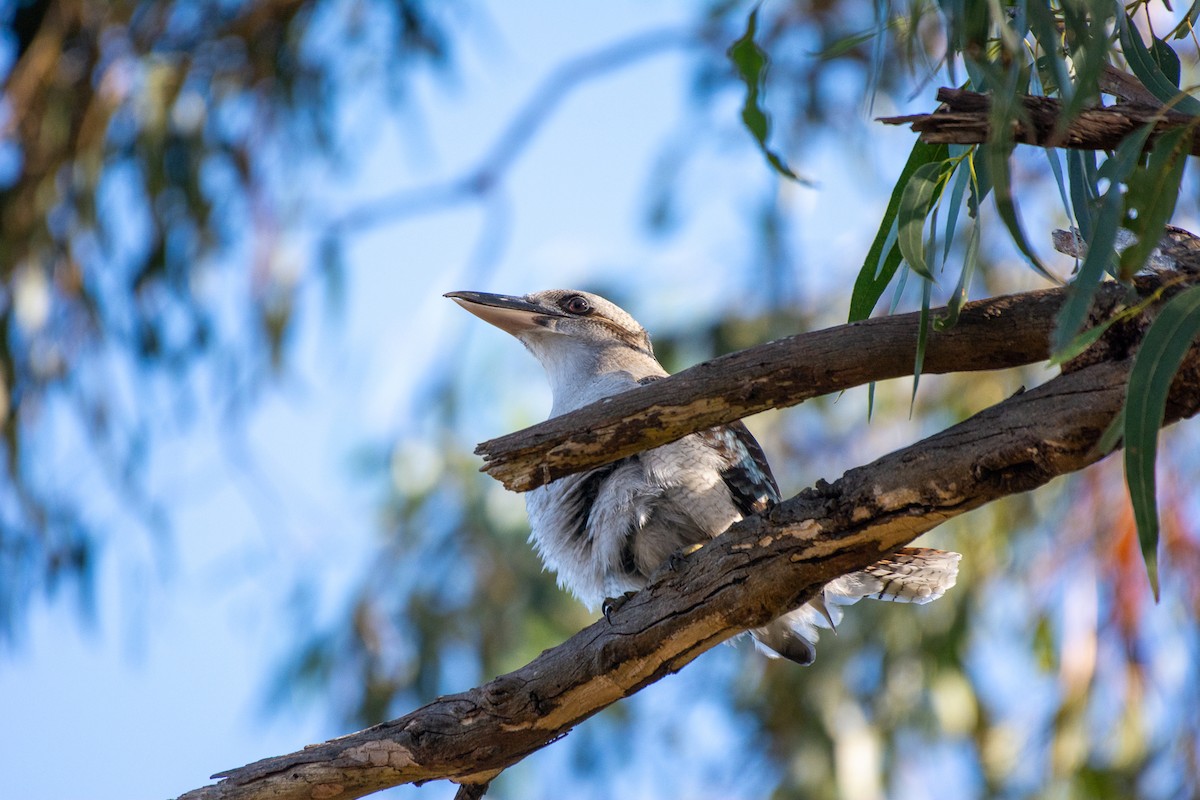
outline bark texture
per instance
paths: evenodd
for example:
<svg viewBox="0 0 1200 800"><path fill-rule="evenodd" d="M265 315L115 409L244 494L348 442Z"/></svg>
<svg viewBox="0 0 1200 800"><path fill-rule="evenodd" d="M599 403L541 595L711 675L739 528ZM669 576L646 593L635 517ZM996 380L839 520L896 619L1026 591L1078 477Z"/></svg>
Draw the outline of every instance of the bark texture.
<svg viewBox="0 0 1200 800"><path fill-rule="evenodd" d="M1065 373L1031 391L1020 393L945 431L787 500L765 515L744 520L633 597L608 620L600 620L522 668L469 691L442 698L399 719L301 750L221 773L222 782L187 793L180 800L248 800L252 798L354 798L397 784L441 779L483 785L503 769L563 735L602 708L679 669L711 647L808 600L829 578L862 568L946 520L1003 496L1029 490L1102 458L1095 445L1122 405L1130 360L1096 362ZM1200 404L1200 361L1193 350L1173 386L1165 422L1194 414Z"/></svg>
<svg viewBox="0 0 1200 800"><path fill-rule="evenodd" d="M1061 147L1089 150L1113 150L1127 137L1151 121L1156 125L1149 143L1168 129L1192 126L1190 154L1200 156L1200 133L1196 128L1196 119L1185 114L1164 109L1161 104L1142 101L1124 102L1111 106L1102 106L1085 109L1059 129L1063 119L1063 103L1053 98L1026 95L1019 100L1019 118L1011 123L1012 142L1045 147ZM912 130L919 133L923 141L936 144L981 144L991 140L991 98L985 94L951 88L940 88L936 97L943 105L933 113L883 118L881 122L894 125L910 124Z"/></svg>
<svg viewBox="0 0 1200 800"><path fill-rule="evenodd" d="M863 321L781 339L714 359L655 382L517 432L481 443L475 450L485 459L483 470L513 491L526 491L572 473L604 464L693 433L775 407L786 407L820 396L876 381L910 375L914 366L919 330L918 312ZM964 307L957 324L949 330L930 329L922 372L931 374L1011 368L1044 360L1049 356L1048 340L1067 289L1051 289L972 302ZM1129 288L1110 282L1097 290L1092 316L1103 320L1129 296ZM1169 278L1152 274L1138 279L1138 292L1144 295L1163 285ZM945 310L933 310L930 318L937 319ZM1111 336L1101 346L1111 350Z"/></svg>

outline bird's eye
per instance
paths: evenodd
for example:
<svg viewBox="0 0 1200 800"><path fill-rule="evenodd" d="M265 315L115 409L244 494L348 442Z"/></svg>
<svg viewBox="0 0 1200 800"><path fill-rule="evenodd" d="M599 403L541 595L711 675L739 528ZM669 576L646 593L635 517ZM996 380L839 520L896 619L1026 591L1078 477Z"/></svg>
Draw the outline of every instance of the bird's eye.
<svg viewBox="0 0 1200 800"><path fill-rule="evenodd" d="M562 306L567 312L577 315L584 315L592 312L592 306L588 300L582 296L577 295L569 298L564 302Z"/></svg>

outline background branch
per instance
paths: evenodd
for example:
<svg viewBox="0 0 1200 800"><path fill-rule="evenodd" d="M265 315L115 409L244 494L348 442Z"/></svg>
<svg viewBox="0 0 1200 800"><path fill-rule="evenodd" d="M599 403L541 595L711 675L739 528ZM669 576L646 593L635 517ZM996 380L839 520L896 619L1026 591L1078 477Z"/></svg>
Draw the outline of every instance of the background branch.
<svg viewBox="0 0 1200 800"><path fill-rule="evenodd" d="M497 136L476 164L455 177L417 188L401 190L353 208L328 225L328 236L353 233L417 214L431 213L466 202L483 199L494 190L562 103L582 85L642 60L672 50L704 45L704 31L687 28L664 28L643 32L585 54L568 59L550 72L538 85Z"/></svg>

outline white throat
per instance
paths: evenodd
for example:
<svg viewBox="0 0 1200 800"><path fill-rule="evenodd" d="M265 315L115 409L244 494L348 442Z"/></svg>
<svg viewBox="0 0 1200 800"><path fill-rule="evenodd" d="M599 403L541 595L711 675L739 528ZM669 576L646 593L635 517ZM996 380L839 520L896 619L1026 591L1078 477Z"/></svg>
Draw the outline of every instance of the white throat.
<svg viewBox="0 0 1200 800"><path fill-rule="evenodd" d="M539 332L518 337L542 365L548 377L553 397L551 416L558 416L587 405L600 399L633 388L644 378L666 376L666 372L652 356L618 343L603 345L552 332Z"/></svg>

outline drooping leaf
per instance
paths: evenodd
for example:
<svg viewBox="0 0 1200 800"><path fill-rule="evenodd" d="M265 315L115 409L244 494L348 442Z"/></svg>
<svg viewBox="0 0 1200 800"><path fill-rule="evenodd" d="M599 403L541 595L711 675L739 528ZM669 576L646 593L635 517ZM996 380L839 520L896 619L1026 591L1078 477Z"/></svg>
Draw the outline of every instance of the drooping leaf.
<svg viewBox="0 0 1200 800"><path fill-rule="evenodd" d="M1127 16L1120 17L1119 32L1123 53L1134 74L1156 98L1176 110L1193 116L1200 115L1200 101L1189 95L1180 93L1178 88L1164 72L1146 47L1131 18Z"/></svg>
<svg viewBox="0 0 1200 800"><path fill-rule="evenodd" d="M1059 122L1059 130L1065 130L1068 123L1077 117L1084 108L1094 104L1099 98L1099 76L1110 57L1111 47L1108 31L1108 20L1115 14L1109 4L1085 2L1064 2L1060 4L1065 41L1070 42L1071 75L1074 82L1070 92L1063 95L1066 100Z"/></svg>
<svg viewBox="0 0 1200 800"><path fill-rule="evenodd" d="M1193 1L1187 14L1177 25L1170 35L1175 39L1182 39L1187 37L1192 31L1200 20L1200 2Z"/></svg>
<svg viewBox="0 0 1200 800"><path fill-rule="evenodd" d="M975 220L979 221L979 209L992 190L993 184L986 160L981 157L978 149L972 155L969 160L972 176L968 198L968 213Z"/></svg>
<svg viewBox="0 0 1200 800"><path fill-rule="evenodd" d="M1052 365L1060 365L1076 357L1098 340L1114 324L1135 317L1157 302L1168 287L1173 285L1178 281L1169 281L1139 302L1114 313L1091 328L1081 332L1061 349L1053 354L1048 362Z"/></svg>
<svg viewBox="0 0 1200 800"><path fill-rule="evenodd" d="M1058 189L1064 212L1069 218L1071 211L1071 206L1064 173L1060 159L1059 149L1055 148L1045 148L1044 151L1057 187Z"/></svg>
<svg viewBox="0 0 1200 800"><path fill-rule="evenodd" d="M769 60L767 53L758 45L754 38L757 31L758 5L748 15L746 32L729 49L727 54L747 90L741 114L743 123L755 140L766 160L780 175L804 183L808 182L796 174L769 145L770 118L759 101L764 86Z"/></svg>
<svg viewBox="0 0 1200 800"><path fill-rule="evenodd" d="M1095 446L1096 452L1103 455L1111 453L1121 442L1124 431L1125 421L1125 409L1121 408L1099 438Z"/></svg>
<svg viewBox="0 0 1200 800"><path fill-rule="evenodd" d="M1081 330L1086 320L1095 291L1116 257L1115 251L1116 237L1122 211L1122 198L1119 191L1110 190L1105 196L1097 220L1097 224L1092 240L1088 242L1088 251L1074 279L1068 287L1065 300L1059 312L1051 341L1052 355L1057 359Z"/></svg>
<svg viewBox="0 0 1200 800"><path fill-rule="evenodd" d="M1049 5L1038 2L1026 4L1031 29L1044 54L1038 64L1063 99L1068 101L1074 92L1062 44L1062 35L1059 30L1058 23Z"/></svg>
<svg viewBox="0 0 1200 800"><path fill-rule="evenodd" d="M979 224L977 220L972 226L964 256L963 266L954 292L947 304L946 313L934 322L935 329L940 331L950 329L956 324L962 308L967 301L970 284L979 261L979 249L980 237Z"/></svg>
<svg viewBox="0 0 1200 800"><path fill-rule="evenodd" d="M1150 57L1166 79L1178 89L1180 85L1181 66L1179 57L1165 41L1156 37L1152 37L1152 44L1150 50Z"/></svg>
<svg viewBox="0 0 1200 800"><path fill-rule="evenodd" d="M1158 433L1164 418L1166 401L1172 381L1183 359L1200 330L1200 287L1191 287L1166 304L1146 333L1131 370L1125 407L1125 471L1141 548L1154 594L1158 598L1157 552L1158 530L1155 465Z"/></svg>
<svg viewBox="0 0 1200 800"><path fill-rule="evenodd" d="M918 140L914 146L893 190L888 204L870 249L856 279L851 298L848 321L855 321L868 318L894 276L902 260L900 251L896 244L898 211L908 181L917 170L927 164L941 162L947 158L948 152L946 145L938 144L928 144Z"/></svg>
<svg viewBox="0 0 1200 800"><path fill-rule="evenodd" d="M925 260L924 228L931 209L944 184L943 176L948 169L948 162L943 161L921 165L909 179L904 189L897 214L897 244L903 257L914 272L931 281L933 276Z"/></svg>
<svg viewBox="0 0 1200 800"><path fill-rule="evenodd" d="M1099 176L1110 181L1096 218L1092 237L1088 242L1088 251L1076 276L1068 288L1066 300L1059 312L1051 342L1052 352L1056 355L1063 351L1082 329L1097 287L1114 262L1117 233L1122 218L1124 207L1121 185L1135 169L1146 141L1153 128L1152 122L1125 139L1114 154L1100 169Z"/></svg>
<svg viewBox="0 0 1200 800"><path fill-rule="evenodd" d="M882 38L882 32L877 26L866 30L840 38L829 45L816 54L820 60L831 60L839 58L853 51L865 43L874 39ZM893 23L889 21L889 28Z"/></svg>
<svg viewBox="0 0 1200 800"><path fill-rule="evenodd" d="M927 280L922 283L922 300L919 318L919 327L917 344L914 363L913 382L910 400L910 418L915 407L915 401L926 352L930 322L931 294L933 283Z"/></svg>
<svg viewBox="0 0 1200 800"><path fill-rule="evenodd" d="M1150 154L1146 168L1136 170L1129 180L1126 202L1126 219L1123 225L1137 236L1137 241L1122 253L1120 261L1120 275L1124 280L1132 277L1145 263L1156 246L1175 209L1185 166L1195 128L1194 124L1168 131L1160 136ZM1137 215L1131 218L1133 210Z"/></svg>
<svg viewBox="0 0 1200 800"><path fill-rule="evenodd" d="M953 145L950 149L951 157L964 159L957 165L950 196L944 238L942 258L943 263L948 260L956 231L958 218L970 178L969 158L970 154L969 149Z"/></svg>
<svg viewBox="0 0 1200 800"><path fill-rule="evenodd" d="M975 61L975 68L993 88L989 117L990 139L981 149L983 162L992 183L996 208L1013 242L1035 270L1056 284L1062 283L1046 269L1030 245L1023 231L1012 190L1009 159L1014 147L1012 129L1015 122L1022 121L1028 124L1027 115L1017 98L1027 91L1030 75L1015 64L1003 70L998 64Z"/></svg>
<svg viewBox="0 0 1200 800"><path fill-rule="evenodd" d="M997 143L989 143L983 147L985 161L994 184L996 208L1014 243L1030 264L1037 272L1056 284L1061 284L1060 280L1046 269L1030 245L1022 227L1012 190L1009 163L1010 146L1002 146Z"/></svg>
<svg viewBox="0 0 1200 800"><path fill-rule="evenodd" d="M1099 195L1095 151L1070 150L1067 155L1068 173L1072 210L1077 228L1085 241L1090 240L1094 230L1093 218L1097 211L1096 207Z"/></svg>

